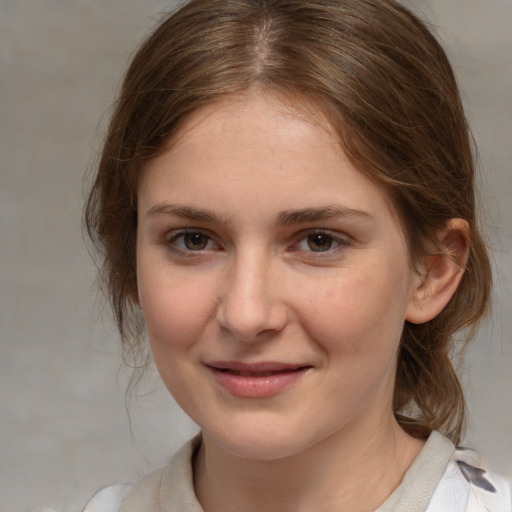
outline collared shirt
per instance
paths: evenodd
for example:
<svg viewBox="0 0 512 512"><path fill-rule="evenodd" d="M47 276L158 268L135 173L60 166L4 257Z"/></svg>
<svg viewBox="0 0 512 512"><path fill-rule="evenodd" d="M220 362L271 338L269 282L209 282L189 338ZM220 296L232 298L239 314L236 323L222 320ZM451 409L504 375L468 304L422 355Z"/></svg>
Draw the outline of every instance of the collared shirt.
<svg viewBox="0 0 512 512"><path fill-rule="evenodd" d="M423 449L406 473L401 483L376 512L512 512L512 486L510 482L479 467L478 455L471 450L456 448L448 439L436 432L432 432ZM186 444L172 459L168 465L151 473L132 486L110 486L98 492L87 505L83 512L204 512L195 495L193 485L192 461L201 441L200 434Z"/></svg>

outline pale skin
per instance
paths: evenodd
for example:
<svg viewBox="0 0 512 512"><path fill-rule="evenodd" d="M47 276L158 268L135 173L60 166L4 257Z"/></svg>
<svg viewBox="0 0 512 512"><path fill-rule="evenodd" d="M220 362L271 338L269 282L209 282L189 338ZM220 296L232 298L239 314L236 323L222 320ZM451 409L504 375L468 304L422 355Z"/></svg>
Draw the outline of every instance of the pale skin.
<svg viewBox="0 0 512 512"><path fill-rule="evenodd" d="M137 300L142 308L153 355L163 381L181 406L203 430L203 441L194 466L194 483L197 496L205 512L274 511L373 511L393 492L425 442L408 436L393 419L392 402L397 352L404 321L423 323L435 317L448 303L462 277L463 267L447 256L428 256L413 268L400 220L385 193L350 164L326 121L318 114L299 112L277 98L254 93L214 103L190 114L169 146L145 168L138 190ZM453 218L439 234L439 246L465 262L469 235L466 222ZM261 370L285 364L293 380L279 388L247 386L239 381L265 381L267 374ZM247 376L218 365L224 364L250 365ZM236 381L234 387L222 383L227 372Z"/></svg>

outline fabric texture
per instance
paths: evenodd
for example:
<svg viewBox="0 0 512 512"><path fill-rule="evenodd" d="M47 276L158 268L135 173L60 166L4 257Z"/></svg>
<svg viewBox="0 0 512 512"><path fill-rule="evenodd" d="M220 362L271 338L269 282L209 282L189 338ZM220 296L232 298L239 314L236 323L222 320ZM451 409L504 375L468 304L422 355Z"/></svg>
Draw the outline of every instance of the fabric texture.
<svg viewBox="0 0 512 512"><path fill-rule="evenodd" d="M434 492L439 483L454 452L455 447L452 442L437 432L432 432L424 447L404 476L401 483L387 500L378 508L377 512L421 512L425 511Z"/></svg>
<svg viewBox="0 0 512 512"><path fill-rule="evenodd" d="M83 510L83 512L113 511L117 512L121 505L124 496L130 487L129 485L113 485L103 489L96 493Z"/></svg>
<svg viewBox="0 0 512 512"><path fill-rule="evenodd" d="M512 512L512 486L510 481L481 469L477 455L474 451L462 448L457 448L447 439L437 432L433 432L419 455L406 473L401 483L388 499L375 512ZM181 448L172 459L168 465L151 473L132 486L112 486L99 491L87 505L83 512L188 512L204 512L195 495L193 487L192 460L201 442L201 436L198 435Z"/></svg>

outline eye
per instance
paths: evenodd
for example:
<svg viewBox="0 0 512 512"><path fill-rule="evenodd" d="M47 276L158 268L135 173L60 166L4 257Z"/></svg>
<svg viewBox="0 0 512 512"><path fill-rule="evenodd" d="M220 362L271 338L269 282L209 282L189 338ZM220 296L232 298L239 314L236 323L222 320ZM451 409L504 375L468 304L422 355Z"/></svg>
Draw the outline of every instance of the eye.
<svg viewBox="0 0 512 512"><path fill-rule="evenodd" d="M212 240L206 233L199 231L183 231L172 235L168 241L168 245L171 249L185 252L192 251L202 251L217 247Z"/></svg>
<svg viewBox="0 0 512 512"><path fill-rule="evenodd" d="M198 232L196 233L187 233L183 235L183 243L186 248L190 250L202 250L206 248L208 244L209 238L202 233Z"/></svg>
<svg viewBox="0 0 512 512"><path fill-rule="evenodd" d="M348 242L341 238L322 231L313 232L307 233L305 237L301 238L295 247L295 250L307 252L321 253L326 252L333 251L343 245L348 245Z"/></svg>
<svg viewBox="0 0 512 512"><path fill-rule="evenodd" d="M306 239L307 246L311 251L318 252L324 252L329 250L333 248L333 245L337 247L340 244L335 241L333 237L325 233L316 233L308 235Z"/></svg>

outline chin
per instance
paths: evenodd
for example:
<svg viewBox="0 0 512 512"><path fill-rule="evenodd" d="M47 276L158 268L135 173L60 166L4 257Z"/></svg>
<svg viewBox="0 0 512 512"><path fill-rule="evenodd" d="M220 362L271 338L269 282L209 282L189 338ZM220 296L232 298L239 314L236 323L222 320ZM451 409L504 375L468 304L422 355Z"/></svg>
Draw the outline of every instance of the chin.
<svg viewBox="0 0 512 512"><path fill-rule="evenodd" d="M273 422L273 425L260 424L231 426L221 433L206 429L205 434L225 451L233 456L246 459L265 461L283 459L297 454L307 449L325 437L320 434L306 434L299 429Z"/></svg>
<svg viewBox="0 0 512 512"><path fill-rule="evenodd" d="M286 443L284 440L268 438L263 440L259 434L258 438L246 437L239 440L235 439L223 440L215 439L216 442L227 452L236 457L246 459L264 461L269 461L287 458L294 455L304 449L295 443Z"/></svg>

